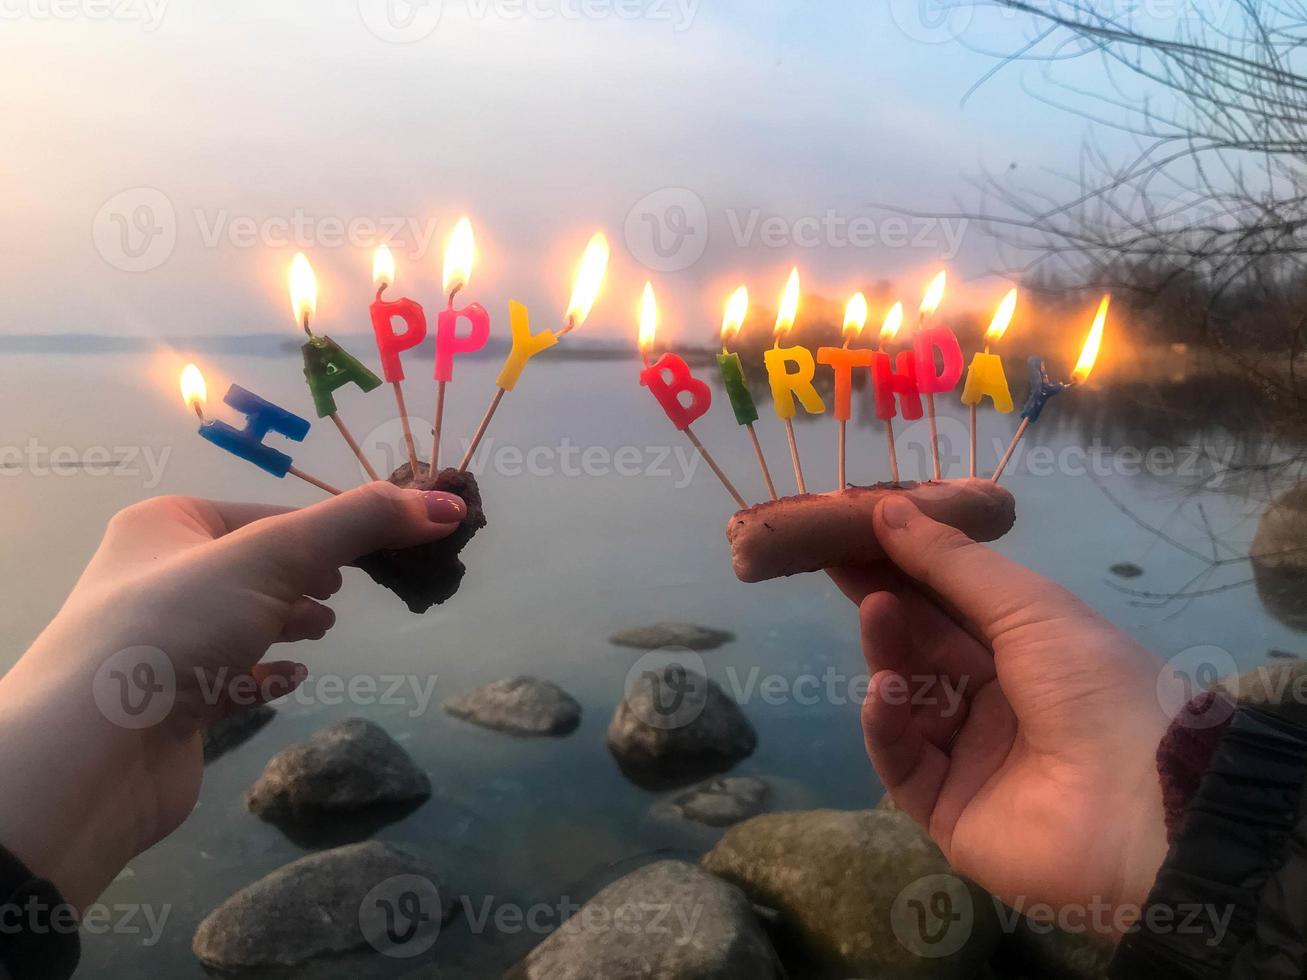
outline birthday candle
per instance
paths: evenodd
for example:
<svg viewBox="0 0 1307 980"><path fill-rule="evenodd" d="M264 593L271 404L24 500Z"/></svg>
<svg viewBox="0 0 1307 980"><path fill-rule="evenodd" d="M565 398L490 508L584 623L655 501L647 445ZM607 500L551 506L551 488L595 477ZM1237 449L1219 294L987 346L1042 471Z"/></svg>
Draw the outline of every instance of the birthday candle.
<svg viewBox="0 0 1307 980"><path fill-rule="evenodd" d="M739 355L728 350L728 343L737 336L747 316L749 303L749 295L746 287L740 286L728 301L721 331L722 352L718 357L719 369L738 424L747 428L771 500L779 499L754 425L760 416L748 387Z"/></svg>
<svg viewBox="0 0 1307 980"><path fill-rule="evenodd" d="M610 252L606 236L597 232L591 239L583 255L565 317L565 326L557 335L547 330L535 335L531 333L527 308L518 302L510 303L510 324L512 347L496 382L496 392L459 466L460 473L467 470L505 394L514 389L528 361L540 352L553 346L565 335L583 324L590 314L604 281Z"/></svg>
<svg viewBox="0 0 1307 980"><path fill-rule="evenodd" d="M934 480L942 480L942 471L938 448L937 425L934 398L935 391L946 390L956 384L957 378L946 389L931 388L929 379L934 376L933 352L927 347L927 355L931 359L928 368L922 361L920 354L917 366L919 388L926 396ZM937 274L928 287L919 309L918 334L925 333L927 317L936 312L943 298L946 285L946 273L942 271ZM958 358L960 363L961 355L959 347Z"/></svg>
<svg viewBox="0 0 1307 980"><path fill-rule="evenodd" d="M407 297L393 302L382 299L385 290L395 282L395 268L392 254L387 246L381 244L376 251L373 269L373 277L376 293L374 302L370 308L370 317L379 352L385 380L392 385L409 458L411 475L416 479L419 472L419 463L409 421L402 384L405 376L400 353L421 344L427 334L427 323L425 313L421 305ZM397 334L393 326L396 319L404 324L404 331Z"/></svg>
<svg viewBox="0 0 1307 980"><path fill-rule="evenodd" d="M199 434L207 441L279 478L293 475L332 494L340 494L336 488L307 474L295 467L290 456L264 443L267 434L275 432L295 442L302 442L310 430L310 422L235 384L231 385L223 399L226 404L246 417L245 428L239 429L223 421L206 419L203 406L208 391L203 376L196 365L190 364L181 373L181 388L184 400L200 419Z"/></svg>
<svg viewBox="0 0 1307 980"><path fill-rule="evenodd" d="M292 261L289 278L292 307L296 323L303 328L309 339L301 348L304 366L303 373L310 390L318 417L331 419L370 479L374 481L381 479L339 414L334 395L335 391L349 384L355 384L365 393L374 391L382 381L365 366L328 337L314 335L310 323L317 314L317 283L311 265L301 252Z"/></svg>
<svg viewBox="0 0 1307 980"><path fill-rule="evenodd" d="M1041 358L1033 355L1029 360L1030 392L1021 413L1022 421L998 465L992 478L993 482L998 482L1029 426L1038 421L1050 400L1070 388L1085 382L1094 368L1100 349L1111 298L1108 294L1101 301L1069 383L1051 381Z"/></svg>
<svg viewBox="0 0 1307 980"><path fill-rule="evenodd" d="M880 333L878 347L873 359L873 371L876 416L886 423L887 449L893 483L901 482L897 457L893 421L897 413L896 394L901 404L904 418L911 421L922 418L922 407L915 380L915 358L911 351L899 352L897 372L888 349L900 330L904 319L903 303L897 301L887 314Z"/></svg>
<svg viewBox="0 0 1307 980"><path fill-rule="evenodd" d="M780 343L792 328L797 316L801 290L798 268L791 272L780 306L774 333L774 346L764 354L765 367L768 373L776 414L785 424L797 486L800 494L807 493L792 420L797 413L795 402L796 395L809 414L821 414L825 412L825 404L813 383L816 365L812 352L800 346L781 348ZM797 369L792 372L787 369L790 364Z"/></svg>
<svg viewBox="0 0 1307 980"><path fill-rule="evenodd" d="M851 298L846 308L843 331L844 345L840 348L824 347L819 349L817 357L818 363L831 366L834 372L835 386L835 399L834 414L838 422L837 451L837 473L838 489L843 490L847 484L846 463L847 459L846 442L847 421L851 418L853 368L870 367L873 362L873 352L868 349L848 349L851 342L858 337L865 326L868 316L868 305L865 297L860 291Z"/></svg>
<svg viewBox="0 0 1307 980"><path fill-rule="evenodd" d="M989 397L997 411L1006 415L1013 410L1013 403L1001 358L991 353L990 348L1004 336L1015 311L1018 294L1015 287L1004 297L985 335L985 350L975 354L968 370L961 400L963 404L969 406L970 422L970 475L973 479L977 474L977 408L983 397Z"/></svg>
<svg viewBox="0 0 1307 980"><path fill-rule="evenodd" d="M656 336L658 313L655 294L651 283L646 283L642 299L638 345L646 368L640 375L640 383L649 389L675 427L686 434L696 449L740 507L744 510L748 505L691 429L691 425L705 414L711 406L711 391L706 383L694 378L683 357L666 351L656 363L650 363L648 353ZM681 398L686 395L690 396L688 405Z"/></svg>
<svg viewBox="0 0 1307 980"><path fill-rule="evenodd" d="M435 379L437 383L437 395L431 457L431 472L438 472L446 384L453 379L454 359L457 354L475 353L485 347L490 335L490 318L485 308L480 303L472 303L460 309L454 309L454 299L469 282L475 255L475 245L471 222L465 216L456 226L447 245L443 275L443 291L448 297L447 308L438 315L435 363ZM470 331L463 337L458 334L459 320L467 320Z"/></svg>

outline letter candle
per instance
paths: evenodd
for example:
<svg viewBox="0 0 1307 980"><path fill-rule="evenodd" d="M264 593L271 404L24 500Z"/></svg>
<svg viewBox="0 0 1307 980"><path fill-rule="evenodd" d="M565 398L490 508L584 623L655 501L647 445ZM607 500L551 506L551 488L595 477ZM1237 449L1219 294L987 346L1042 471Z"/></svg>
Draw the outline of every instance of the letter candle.
<svg viewBox="0 0 1307 980"><path fill-rule="evenodd" d="M993 482L998 482L1030 425L1038 421L1043 410L1051 398L1074 386L1084 383L1090 375L1098 357L1110 302L1110 294L1101 301L1070 382L1051 382L1040 357L1031 357L1028 362L1031 386L1030 393L1021 413L1022 421L1001 460L992 478Z"/></svg>
<svg viewBox="0 0 1307 980"><path fill-rule="evenodd" d="M928 317L936 312L942 301L946 285L946 271L940 271L931 282L925 293L919 310L918 333L924 333ZM942 479L942 470L939 454L934 392L940 389L932 385L920 389L926 396L926 409L928 417L934 479L938 481ZM919 384L924 384L925 380L921 370L921 358L918 354L917 374Z"/></svg>
<svg viewBox="0 0 1307 980"><path fill-rule="evenodd" d="M564 328L556 335L548 330L533 335L530 330L528 310L521 303L510 302L510 323L512 346L496 383L496 391L459 467L460 472L466 471L506 392L514 389L528 361L540 352L553 346L565 335L583 324L588 317L604 281L610 252L606 236L597 232L588 243L575 279L573 292L567 309Z"/></svg>
<svg viewBox="0 0 1307 980"><path fill-rule="evenodd" d="M983 353L976 353L968 370L961 403L969 406L970 422L969 438L970 446L970 477L975 478L977 474L977 407L984 396L990 397L997 411L1004 414L1010 413L1014 407L1001 358L991 353L991 346L1001 340L1010 325L1017 304L1018 292L1014 287L1006 294L985 334Z"/></svg>
<svg viewBox="0 0 1307 980"><path fill-rule="evenodd" d="M793 327L797 315L801 290L798 269L794 268L791 273L781 301L774 333L774 347L763 355L772 391L775 410L785 425L799 495L807 493L792 421L797 411L794 402L796 394L805 410L812 414L823 414L826 406L812 383L815 373L816 364L811 351L799 346L781 348L780 343ZM793 364L798 369L792 373L787 370L787 364Z"/></svg>
<svg viewBox="0 0 1307 980"><path fill-rule="evenodd" d="M749 295L746 287L740 286L728 301L721 331L722 353L717 357L724 385L738 423L747 428L771 500L777 500L778 496L754 425L759 415L745 378L739 354L728 351L729 341L737 336L746 318L749 305Z"/></svg>
<svg viewBox="0 0 1307 980"><path fill-rule="evenodd" d="M380 355L384 377L392 386L403 431L412 474L416 477L419 472L419 463L409 421L402 385L404 374L400 353L418 345L426 338L427 324L424 310L418 302L405 298L395 301L382 300L385 290L395 282L395 269L393 257L388 247L383 244L376 249L372 274L377 295L370 309L370 316ZM405 331L399 335L394 332L393 322L397 318L405 324Z"/></svg>
<svg viewBox="0 0 1307 980"><path fill-rule="evenodd" d="M873 357L876 415L886 423L887 448L893 483L901 482L896 450L893 420L896 414L896 394L902 402L903 416L908 421L922 418L921 400L917 391L915 376L915 359L912 351L901 351L898 356L898 368L896 372L889 350L904 322L904 310L901 302L896 302L887 315L879 335L878 350Z"/></svg>
<svg viewBox="0 0 1307 980"><path fill-rule="evenodd" d="M693 377L687 364L681 356L668 352L664 353L656 363L650 364L648 351L652 347L657 328L658 310L652 283L646 283L642 300L638 344L646 369L640 374L640 383L649 389L674 425L685 433L695 448L742 510L749 506L691 429L691 425L705 414L711 406L711 391L705 383ZM683 394L689 394L690 402L687 406L680 400Z"/></svg>
<svg viewBox="0 0 1307 980"><path fill-rule="evenodd" d="M334 391L348 384L354 383L364 392L371 392L381 385L381 379L329 338L315 336L311 328L311 319L316 315L317 299L317 283L312 267L304 255L300 253L293 258L289 274L290 292L295 319L309 337L303 348L304 375L310 389L318 418L330 418L370 479L376 481L381 479L340 416L335 403Z"/></svg>
<svg viewBox="0 0 1307 980"><path fill-rule="evenodd" d="M482 349L489 340L490 326L489 314L481 304L473 303L461 309L455 309L454 300L470 279L475 253L475 243L470 221L465 217L458 222L447 244L443 272L443 291L448 297L448 306L438 317L436 345L435 375L437 390L431 457L431 473L438 472L446 383L452 379L455 354L473 353ZM468 336L459 337L457 331L459 319L466 319L470 326Z"/></svg>
<svg viewBox="0 0 1307 980"><path fill-rule="evenodd" d="M188 364L181 373L180 386L184 401L195 413L200 421L199 435L213 444L279 478L292 475L333 495L340 495L339 489L306 473L294 466L291 457L263 443L263 439L270 432L276 432L296 442L302 442L310 428L310 422L234 384L230 387L223 401L248 419L244 429L237 429L225 422L206 419L203 406L207 396L207 387L202 373L196 365Z"/></svg>
<svg viewBox="0 0 1307 980"><path fill-rule="evenodd" d="M847 485L846 425L851 416L852 398L852 372L855 367L872 367L874 355L869 349L849 350L851 342L859 336L864 328L868 317L868 305L865 296L860 292L852 297L847 305L843 327L844 343L842 348L819 348L817 356L818 363L831 366L834 370L835 384L835 416L838 421L837 452L837 487L842 491Z"/></svg>

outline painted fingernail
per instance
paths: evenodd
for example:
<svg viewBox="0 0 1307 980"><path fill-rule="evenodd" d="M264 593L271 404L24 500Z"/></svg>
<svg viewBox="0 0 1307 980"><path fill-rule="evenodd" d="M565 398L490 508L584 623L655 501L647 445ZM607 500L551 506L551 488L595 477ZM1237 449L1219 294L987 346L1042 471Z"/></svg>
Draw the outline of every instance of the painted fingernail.
<svg viewBox="0 0 1307 980"><path fill-rule="evenodd" d="M466 516L466 504L461 498L453 494L441 491L425 491L423 495L429 519L435 524L451 524L461 522Z"/></svg>
<svg viewBox="0 0 1307 980"><path fill-rule="evenodd" d="M894 495L889 497L881 504L880 513L881 521L888 527L895 530L905 528L912 519L920 513L909 499L901 495Z"/></svg>

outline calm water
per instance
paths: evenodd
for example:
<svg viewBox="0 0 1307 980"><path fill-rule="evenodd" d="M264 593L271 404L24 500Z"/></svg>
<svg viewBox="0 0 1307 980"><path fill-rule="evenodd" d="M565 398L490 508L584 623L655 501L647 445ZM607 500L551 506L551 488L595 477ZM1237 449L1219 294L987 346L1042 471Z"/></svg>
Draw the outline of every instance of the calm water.
<svg viewBox="0 0 1307 980"><path fill-rule="evenodd" d="M633 362L553 362L534 366L497 418L482 488L491 524L465 552L469 572L455 601L420 618L356 572L334 603L340 621L327 640L286 652L317 671L342 676L435 675L435 698L425 712L410 692L399 705L289 703L255 739L209 768L196 812L174 836L134 862L103 900L170 908L162 939L150 949L134 935L87 936L85 976L199 978L205 974L189 952L195 924L233 891L305 852L279 830L247 813L241 797L271 754L334 720L360 714L384 725L431 775L436 789L431 802L377 835L433 856L456 893L469 895L475 907L585 900L603 883L659 853L697 854L716 834L666 823L648 815L656 797L622 778L602 741L635 654L606 642L614 630L669 618L734 630L737 641L704 657L711 675L730 692L770 674L856 677L860 668L855 611L821 575L746 587L733 578L723 531L731 503L704 466L684 485L679 458L664 451L688 449L636 382ZM0 560L5 590L0 668L10 664L56 610L115 510L157 492L296 503L316 500L313 488L272 479L200 441L174 390L170 367L141 356L12 356L0 364L0 410L7 446L132 446L168 456L157 487L145 472L134 476L44 475L21 464L0 479L9 538ZM998 547L1074 590L1165 658L1199 643L1225 646L1242 666L1261 662L1272 647L1298 651L1302 640L1265 613L1251 585L1163 607L1142 606L1115 587L1108 566L1129 560L1146 571L1129 585L1158 593L1180 590L1205 564L1141 529L1107 495L1204 555L1213 549L1210 525L1231 548L1246 550L1265 499L1203 488L1192 477L1036 475L1019 459L1007 482L1018 498L1018 527ZM754 693L745 708L761 736L757 753L737 768L772 780L777 808L870 806L882 792L863 755L854 702L768 705ZM585 705L583 725L566 740L521 741L455 722L438 709L440 701L491 679L532 673L560 683ZM487 976L507 966L542 937L474 929L459 918L436 944L444 976ZM301 412L308 406L295 358L212 358L213 389L220 373ZM762 488L748 443L723 406L695 428L750 498ZM474 427L491 393L492 364L463 365L446 407L449 431L460 438ZM295 458L304 469L344 485L359 479L351 457L329 425L316 427ZM827 489L834 478L835 423L826 420L798 429L811 487ZM393 404L385 391L341 400L354 431L394 442ZM881 430L859 427L851 432L851 480L869 482L887 476ZM403 976L420 964L374 958L307 971L310 976ZM759 428L781 487L792 486L781 426L764 418ZM992 465L991 441L1009 436L1013 421L982 412L982 458ZM1034 441L1056 451L1082 442L1084 434L1047 424ZM944 432L959 436L962 415L951 398L941 400ZM424 415L431 386L409 382L410 408ZM1241 582L1249 570L1234 564L1205 586ZM902 440L905 472L915 472L915 429Z"/></svg>

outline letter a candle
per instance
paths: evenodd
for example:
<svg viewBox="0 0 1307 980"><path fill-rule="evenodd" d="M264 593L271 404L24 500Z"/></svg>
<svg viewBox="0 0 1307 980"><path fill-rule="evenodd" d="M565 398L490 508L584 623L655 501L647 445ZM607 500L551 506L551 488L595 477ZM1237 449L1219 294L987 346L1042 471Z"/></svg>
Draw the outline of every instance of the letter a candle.
<svg viewBox="0 0 1307 980"><path fill-rule="evenodd" d="M799 495L807 493L792 421L797 412L795 401L796 394L805 410L811 414L823 414L826 406L812 382L815 375L816 364L811 351L799 346L783 348L779 345L794 325L799 307L801 287L798 268L791 272L780 306L774 332L774 346L763 355L772 391L775 411L785 425ZM798 369L792 373L786 368L791 363Z"/></svg>
<svg viewBox="0 0 1307 980"><path fill-rule="evenodd" d="M969 436L970 448L970 464L969 475L974 479L977 474L977 407L984 396L990 397L997 411L1004 414L1010 413L1014 407L1001 358L991 353L991 346L1001 340L1012 320L1017 303L1018 291L1013 287L1004 298L984 336L985 345L983 353L976 353L968 370L961 403L969 406L970 420Z"/></svg>
<svg viewBox="0 0 1307 980"><path fill-rule="evenodd" d="M206 419L204 411L207 389L203 375L196 365L188 364L181 373L180 382L183 399L200 420L199 434L207 441L279 478L292 475L333 495L341 494L340 490L298 469L290 456L265 444L263 440L272 431L296 442L302 442L311 428L308 421L234 384L230 388L224 398L225 403L246 417L246 426L240 430L223 421Z"/></svg>
<svg viewBox="0 0 1307 980"><path fill-rule="evenodd" d="M510 352L496 381L496 391L459 467L460 473L467 470L505 394L514 389L528 361L541 352L555 345L562 337L583 324L591 312L605 278L610 251L606 236L597 232L588 243L575 279L574 288L567 310L563 329L556 335L548 329L536 335L531 333L527 307L517 302L510 302L510 326L512 341Z"/></svg>
<svg viewBox="0 0 1307 980"><path fill-rule="evenodd" d="M777 500L778 496L754 426L759 417L757 409L747 384L739 355L728 350L729 341L737 336L747 316L749 304L749 295L746 287L740 286L728 301L721 332L722 352L718 357L718 363L724 385L738 423L747 428L771 500Z"/></svg>
<svg viewBox="0 0 1307 980"><path fill-rule="evenodd" d="M312 268L306 257L300 252L292 261L289 277L291 298L295 319L309 337L303 348L304 375L311 392L318 417L331 419L370 479L376 481L381 479L337 411L334 394L337 389L352 383L366 393L374 390L383 383L373 372L329 338L313 335L310 320L316 315L317 299L317 282Z"/></svg>
<svg viewBox="0 0 1307 980"><path fill-rule="evenodd" d="M427 334L426 314L420 304L408 298L392 301L382 300L384 291L395 282L395 269L393 257L388 247L382 244L376 251L373 268L373 278L376 289L375 301L370 308L370 316L380 355L385 380L392 385L409 458L411 472L416 480L419 470L419 463L409 421L402 385L405 376L400 356L401 352L416 346L424 340ZM404 332L396 334L393 322L398 319L406 326Z"/></svg>
<svg viewBox="0 0 1307 980"><path fill-rule="evenodd" d="M482 305L475 303L456 310L453 301L470 279L475 253L475 245L471 222L463 217L456 226L447 245L443 271L443 291L448 297L447 308L439 314L437 325L435 368L437 391L431 455L431 473L438 472L446 386L447 382L453 381L454 355L479 351L487 344L490 333L490 317ZM468 320L469 333L461 338L457 332L459 320Z"/></svg>
<svg viewBox="0 0 1307 980"><path fill-rule="evenodd" d="M844 344L842 348L819 348L817 356L818 363L831 366L834 372L835 384L835 416L838 421L837 452L837 488L842 491L847 485L846 465L847 461L846 436L847 421L851 418L852 392L852 374L855 367L872 367L874 353L867 349L849 349L850 343L860 335L866 324L868 316L868 305L865 296L860 292L852 297L847 305L843 328Z"/></svg>
<svg viewBox="0 0 1307 980"><path fill-rule="evenodd" d="M995 484L999 481L1020 442L1030 425L1038 421L1049 400L1067 389L1084 383L1091 374L1099 353L1110 303L1110 294L1101 301L1069 383L1051 382L1040 357L1031 357L1028 362L1031 384L1031 390L1021 413L1022 421L991 479Z"/></svg>
<svg viewBox="0 0 1307 980"><path fill-rule="evenodd" d="M652 283L646 283L641 306L638 346L646 368L640 375L641 385L648 388L677 429L682 430L742 510L749 506L691 429L692 424L707 413L711 405L711 391L705 383L693 377L687 364L681 356L668 352L664 353L656 363L650 364L648 353L655 339L658 315L657 305ZM688 405L681 400L681 395L688 395L690 400Z"/></svg>

